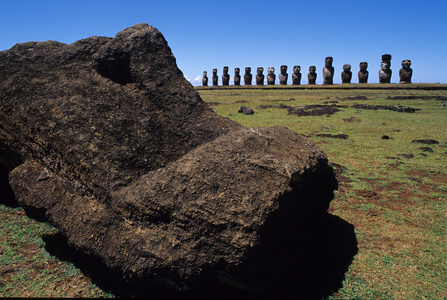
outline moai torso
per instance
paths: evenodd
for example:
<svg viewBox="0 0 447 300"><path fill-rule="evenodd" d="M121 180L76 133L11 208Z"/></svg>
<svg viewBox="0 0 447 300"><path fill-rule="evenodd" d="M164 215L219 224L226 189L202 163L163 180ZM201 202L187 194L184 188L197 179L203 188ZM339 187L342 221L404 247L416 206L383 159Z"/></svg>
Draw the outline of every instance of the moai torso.
<svg viewBox="0 0 447 300"><path fill-rule="evenodd" d="M358 73L358 77L359 83L367 83L368 79L369 73L367 70L367 66L368 66L367 62L361 62L359 65L360 71Z"/></svg>
<svg viewBox="0 0 447 300"><path fill-rule="evenodd" d="M218 86L218 82L217 69L213 69L213 74L212 78L213 86Z"/></svg>
<svg viewBox="0 0 447 300"><path fill-rule="evenodd" d="M240 72L240 68L235 68L234 73L234 85L239 86L240 86L241 79Z"/></svg>
<svg viewBox="0 0 447 300"><path fill-rule="evenodd" d="M274 67L269 67L268 69L267 80L267 84L270 85L275 85L276 75L274 73L275 70Z"/></svg>
<svg viewBox="0 0 447 300"><path fill-rule="evenodd" d="M325 62L325 66L323 69L323 84L326 85L332 85L333 83L334 69L332 65L333 61L333 58L331 57L326 57Z"/></svg>
<svg viewBox="0 0 447 300"><path fill-rule="evenodd" d="M247 85L252 85L252 80L251 67L246 67L245 69L244 80L244 84Z"/></svg>
<svg viewBox="0 0 447 300"><path fill-rule="evenodd" d="M263 67L259 67L257 68L256 83L258 85L264 85L264 80L265 76L263 74L264 69Z"/></svg>
<svg viewBox="0 0 447 300"><path fill-rule="evenodd" d="M403 60L402 63L402 67L399 72L400 79L400 83L411 83L411 79L413 70L410 68L411 64L411 60Z"/></svg>
<svg viewBox="0 0 447 300"><path fill-rule="evenodd" d="M208 80L207 73L205 70L203 73L202 82L202 86L206 87L207 85L208 87Z"/></svg>
<svg viewBox="0 0 447 300"><path fill-rule="evenodd" d="M315 85L316 83L317 74L316 72L316 68L315 66L311 66L309 67L308 80L308 84L311 85Z"/></svg>
<svg viewBox="0 0 447 300"><path fill-rule="evenodd" d="M300 85L301 81L301 76L302 76L300 72L301 68L300 66L294 66L293 69L292 80L292 84L295 85Z"/></svg>
<svg viewBox="0 0 447 300"><path fill-rule="evenodd" d="M229 86L230 75L228 73L228 66L224 66L226 67L223 67L222 84L224 86Z"/></svg>
<svg viewBox="0 0 447 300"><path fill-rule="evenodd" d="M351 65L347 64L346 64L344 65L343 66L343 72L341 74L342 84L344 84L351 83L352 75L351 69Z"/></svg>
<svg viewBox="0 0 447 300"><path fill-rule="evenodd" d="M387 54L383 54L385 55L382 55L381 69L379 71L379 83L390 83L392 74L392 70L390 69L391 65L391 55Z"/></svg>
<svg viewBox="0 0 447 300"><path fill-rule="evenodd" d="M281 65L280 69L279 80L280 84L283 85L287 85L288 76L287 71L287 66L285 65Z"/></svg>

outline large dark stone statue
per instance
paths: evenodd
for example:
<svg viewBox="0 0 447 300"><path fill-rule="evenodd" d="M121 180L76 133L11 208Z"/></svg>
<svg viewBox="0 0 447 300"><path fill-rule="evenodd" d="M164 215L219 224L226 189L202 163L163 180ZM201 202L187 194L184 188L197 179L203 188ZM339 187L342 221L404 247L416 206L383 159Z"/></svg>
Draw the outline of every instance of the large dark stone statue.
<svg viewBox="0 0 447 300"><path fill-rule="evenodd" d="M251 67L247 67L245 68L244 81L244 85L252 85L252 80Z"/></svg>
<svg viewBox="0 0 447 300"><path fill-rule="evenodd" d="M346 64L344 65L343 66L343 71L341 73L342 84L346 84L351 83L352 75L351 69L351 65L350 64Z"/></svg>
<svg viewBox="0 0 447 300"><path fill-rule="evenodd" d="M325 66L323 69L323 84L326 85L332 85L333 83L334 69L332 65L333 62L333 58L331 57L326 57L325 60Z"/></svg>
<svg viewBox="0 0 447 300"><path fill-rule="evenodd" d="M402 67L399 72L400 79L400 83L411 83L411 79L413 71L410 67L411 65L411 60L403 60L401 64L402 64Z"/></svg>
<svg viewBox="0 0 447 300"><path fill-rule="evenodd" d="M128 292L123 297L184 298L325 298L339 285L357 249L353 226L327 212L338 182L326 156L314 143L298 133L283 127L246 128L216 113L203 100L177 67L175 58L164 37L157 29L146 24L139 24L119 32L114 38L96 36L68 44L53 41L22 43L0 53L0 178L2 187L9 176L9 184L19 205L40 218L49 220L74 249L103 267L96 269L102 282L113 282L112 288ZM328 281L327 273L339 281Z"/></svg>
<svg viewBox="0 0 447 300"><path fill-rule="evenodd" d="M288 76L287 71L288 68L287 65L281 65L280 69L279 80L280 84L283 85L287 85Z"/></svg>
<svg viewBox="0 0 447 300"><path fill-rule="evenodd" d="M228 66L224 66L223 68L222 83L223 86L229 86L230 76L228 73L229 69Z"/></svg>
<svg viewBox="0 0 447 300"><path fill-rule="evenodd" d="M267 82L268 85L275 85L276 75L274 74L275 68L273 67L268 67Z"/></svg>
<svg viewBox="0 0 447 300"><path fill-rule="evenodd" d="M235 68L234 71L234 85L236 86L240 86L241 81L240 68Z"/></svg>
<svg viewBox="0 0 447 300"><path fill-rule="evenodd" d="M256 83L258 85L264 85L264 79L265 77L263 73L264 69L263 67L259 67L257 68Z"/></svg>
<svg viewBox="0 0 447 300"><path fill-rule="evenodd" d="M202 86L208 86L208 82L207 71L204 71L203 73L202 82Z"/></svg>
<svg viewBox="0 0 447 300"><path fill-rule="evenodd" d="M212 78L213 86L218 86L218 80L217 69L213 69L213 74Z"/></svg>
<svg viewBox="0 0 447 300"><path fill-rule="evenodd" d="M387 54L383 54L385 55L382 55L381 69L379 71L379 83L389 83L391 82L392 70L390 69L391 65L391 55Z"/></svg>
<svg viewBox="0 0 447 300"><path fill-rule="evenodd" d="M309 67L308 80L308 84L311 85L315 85L316 83L317 74L316 72L316 68L315 66L311 66Z"/></svg>
<svg viewBox="0 0 447 300"><path fill-rule="evenodd" d="M293 85L299 85L301 84L301 80L302 74L300 73L301 67L298 65L297 65L293 67L292 82Z"/></svg>
<svg viewBox="0 0 447 300"><path fill-rule="evenodd" d="M367 62L360 62L359 66L360 70L358 73L358 77L359 83L367 83L368 79L369 73L367 70L368 64Z"/></svg>

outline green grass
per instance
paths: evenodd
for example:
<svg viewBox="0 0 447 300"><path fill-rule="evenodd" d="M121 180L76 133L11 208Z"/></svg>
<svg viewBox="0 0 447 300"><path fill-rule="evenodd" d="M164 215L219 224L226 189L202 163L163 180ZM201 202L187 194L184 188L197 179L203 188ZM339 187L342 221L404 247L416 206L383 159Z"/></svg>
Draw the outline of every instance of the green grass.
<svg viewBox="0 0 447 300"><path fill-rule="evenodd" d="M433 84L391 85L369 85L300 86L297 90L291 87L241 88L220 88L198 89L201 97L221 115L248 127L271 126L284 126L307 136L326 153L330 161L346 167L329 211L354 225L359 249L344 279L342 288L328 298L331 299L445 299L447 294L447 163L447 109L442 106L441 101L426 97L447 96L447 91L432 89L446 86ZM41 236L57 232L55 228L46 223L41 223L27 217L22 208L10 208L0 204L0 297L114 297L98 288L71 263L58 260L47 252ZM330 116L306 117L288 115L286 109L278 108L261 109L261 105L286 105L294 107L338 101L337 105L349 106ZM384 110L372 111L352 108L352 104L387 105L402 105L422 109L414 113L400 113ZM416 139L435 139L441 143L434 145L428 145L434 152L423 152L418 148L426 145L411 143ZM318 137L317 134L348 134L348 140ZM239 114L238 109L243 105L255 109L255 114L250 116ZM393 100L386 97L418 96L410 100ZM357 96L365 96L367 100L351 100ZM380 139L387 134L391 139ZM406 158L410 153L414 157Z"/></svg>
<svg viewBox="0 0 447 300"><path fill-rule="evenodd" d="M345 276L342 288L329 298L358 299L445 299L447 294L447 187L447 109L443 107L441 101L430 97L447 96L447 92L443 90L402 89L402 85L394 85L395 89L375 89L378 85L360 89L357 84L353 89L343 89L339 86L320 88L280 89L199 89L200 95L221 115L249 127L272 126L284 126L307 136L327 154L330 161L348 168L343 174L348 180L340 182L340 188L331 204L330 213L337 215L354 225L359 245L359 251ZM311 116L301 117L287 114L287 109L275 108L261 109L261 105L286 105L296 107L312 104L333 103L349 106L330 116ZM401 105L421 109L414 113L401 113L385 110L368 110L351 108L352 104L385 105ZM348 140L320 137L316 134L349 134ZM245 115L236 113L242 104L255 110L255 115ZM434 145L424 145L411 142L417 139L435 139L441 143ZM387 97L418 96L409 100L386 99ZM426 146L432 148L433 152L424 152L418 148ZM347 97L365 96L367 100L352 100ZM388 135L392 139L382 139L382 135ZM371 190L376 193L372 198ZM412 158L404 157L411 154Z"/></svg>

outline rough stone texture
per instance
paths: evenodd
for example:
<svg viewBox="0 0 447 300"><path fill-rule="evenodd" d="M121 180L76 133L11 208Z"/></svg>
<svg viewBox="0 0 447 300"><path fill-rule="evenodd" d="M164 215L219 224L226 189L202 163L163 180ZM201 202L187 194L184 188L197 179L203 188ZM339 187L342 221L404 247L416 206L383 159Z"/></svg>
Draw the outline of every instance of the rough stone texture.
<svg viewBox="0 0 447 300"><path fill-rule="evenodd" d="M331 57L326 57L325 60L325 66L323 69L323 84L326 85L331 85L333 84L334 68L332 65L333 61L333 58Z"/></svg>
<svg viewBox="0 0 447 300"><path fill-rule="evenodd" d="M344 65L343 66L343 70L341 74L342 83L344 84L351 83L352 74L351 70L351 66L350 64L346 64Z"/></svg>
<svg viewBox="0 0 447 300"><path fill-rule="evenodd" d="M359 83L367 83L368 79L369 73L367 70L368 64L367 62L361 62L359 65L360 71L359 69L358 76Z"/></svg>
<svg viewBox="0 0 447 300"><path fill-rule="evenodd" d="M308 84L311 85L315 85L316 83L317 74L316 72L316 68L315 66L311 66L309 67L308 80Z"/></svg>
<svg viewBox="0 0 447 300"><path fill-rule="evenodd" d="M324 153L305 137L285 128L244 128L228 119L219 116L205 103L176 66L175 58L162 35L157 29L146 24L139 24L119 32L114 38L92 37L68 45L54 41L19 44L0 54L0 166L11 171L9 176L12 189L19 204L51 221L76 249L99 258L109 270L118 271L128 282L140 282L142 287L151 282L173 290L184 291L200 287L212 281L219 281L236 289L260 293L293 290L294 281L284 290L284 282L292 280L300 267L307 260L303 253L312 253L307 240L319 240L307 226L311 215L314 224L327 219L327 209L337 185L337 181Z"/></svg>
<svg viewBox="0 0 447 300"><path fill-rule="evenodd" d="M275 69L274 67L268 67L267 82L268 85L275 85L276 75L275 73L274 75Z"/></svg>
<svg viewBox="0 0 447 300"><path fill-rule="evenodd" d="M228 73L229 69L228 70L228 66L224 66L226 67L223 67L222 84L224 86L229 86L230 76Z"/></svg>
<svg viewBox="0 0 447 300"><path fill-rule="evenodd" d="M238 113L242 113L246 115L250 115L254 114L254 112L252 108L244 106L241 106L239 110L238 109Z"/></svg>
<svg viewBox="0 0 447 300"><path fill-rule="evenodd" d="M236 86L240 86L241 78L240 72L240 68L235 68L234 73L234 85Z"/></svg>
<svg viewBox="0 0 447 300"><path fill-rule="evenodd" d="M410 69L411 64L411 60L403 60L401 64L402 64L402 67L399 72L400 82L401 83L412 83L411 80L413 71L411 67Z"/></svg>
<svg viewBox="0 0 447 300"><path fill-rule="evenodd" d="M288 76L287 71L288 68L287 65L281 65L280 69L279 80L281 85L287 85Z"/></svg>
<svg viewBox="0 0 447 300"><path fill-rule="evenodd" d="M202 86L207 87L208 85L208 78L207 73L205 70L203 73L202 82Z"/></svg>
<svg viewBox="0 0 447 300"><path fill-rule="evenodd" d="M381 69L379 71L379 83L389 83L391 82L392 70L390 69L391 65L391 55L387 54L383 54L385 55L382 55Z"/></svg>
<svg viewBox="0 0 447 300"><path fill-rule="evenodd" d="M213 74L212 78L213 86L218 86L218 80L217 69L213 69Z"/></svg>
<svg viewBox="0 0 447 300"><path fill-rule="evenodd" d="M247 85L252 85L252 77L253 75L251 73L251 67L246 67L245 69L244 80L244 84Z"/></svg>
<svg viewBox="0 0 447 300"><path fill-rule="evenodd" d="M302 68L298 65L297 65L293 67L292 82L293 85L299 85L301 84L301 80L302 74L300 73L301 69Z"/></svg>
<svg viewBox="0 0 447 300"><path fill-rule="evenodd" d="M264 69L263 67L258 67L257 70L256 81L256 85L264 85L264 79L265 77L263 73Z"/></svg>

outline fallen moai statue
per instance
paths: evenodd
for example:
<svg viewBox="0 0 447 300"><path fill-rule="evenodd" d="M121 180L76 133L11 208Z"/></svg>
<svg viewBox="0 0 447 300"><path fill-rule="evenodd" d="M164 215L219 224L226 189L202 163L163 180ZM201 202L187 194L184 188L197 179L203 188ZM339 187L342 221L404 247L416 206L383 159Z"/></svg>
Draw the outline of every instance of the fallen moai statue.
<svg viewBox="0 0 447 300"><path fill-rule="evenodd" d="M199 96L177 67L175 59L163 36L157 29L146 24L139 24L121 31L114 38L92 37L68 45L53 41L18 44L9 50L0 52L0 164L10 172L9 180L18 203L30 211L42 214L66 236L69 244L100 259L108 268L119 271L127 280L152 281L176 291L193 290L208 282L217 280L235 288L256 293L263 293L281 289L281 285L306 258L297 259L313 238L303 239L303 229L310 215L324 216L338 183L324 153L305 137L285 128L246 128L216 114Z"/></svg>

